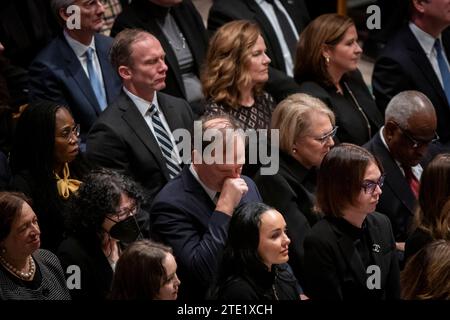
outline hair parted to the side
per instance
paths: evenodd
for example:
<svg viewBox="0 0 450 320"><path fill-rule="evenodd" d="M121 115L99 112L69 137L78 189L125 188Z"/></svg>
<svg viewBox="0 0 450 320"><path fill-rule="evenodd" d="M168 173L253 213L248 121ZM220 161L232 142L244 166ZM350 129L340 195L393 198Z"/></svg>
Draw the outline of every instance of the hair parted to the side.
<svg viewBox="0 0 450 320"><path fill-rule="evenodd" d="M112 284L112 290L110 295L110 299L115 300L154 300L158 294L162 284L167 281L167 272L164 267L163 263L167 255L172 253L172 249L162 244L148 240L141 240L130 244L120 257L117 263Z"/></svg>
<svg viewBox="0 0 450 320"><path fill-rule="evenodd" d="M219 28L212 37L209 43L206 59L201 74L201 81L205 97L212 100L216 103L225 105L232 108L238 108L241 96L241 92L240 88L248 86L252 80L249 71L249 62L251 58L251 50L261 33L259 27L253 22L242 20L237 20L228 23ZM262 85L258 85L254 89L256 95L260 93L262 89Z"/></svg>
<svg viewBox="0 0 450 320"><path fill-rule="evenodd" d="M321 100L308 95L299 93L300 94L294 94L289 96L278 104L272 115L271 129L279 129L279 145L280 149L287 153L290 153L296 139L302 135L305 135L314 123L315 116L318 114L326 115L334 127L335 123L335 118L334 114Z"/></svg>
<svg viewBox="0 0 450 320"><path fill-rule="evenodd" d="M23 204L28 203L31 207L31 200L22 193L14 192L0 192L0 242L4 240L9 234L11 230L12 225L15 219L19 217L22 211Z"/></svg>
<svg viewBox="0 0 450 320"><path fill-rule="evenodd" d="M401 298L408 300L450 300L450 241L446 240L439 240L429 244L408 260L404 269L401 273Z"/></svg>
<svg viewBox="0 0 450 320"><path fill-rule="evenodd" d="M317 209L326 216L342 217L343 213L342 210L354 204L360 192L366 169L372 163L378 166L379 170L383 173L383 169L380 162L367 150L359 146L347 143L343 143L330 150L324 158L321 164L318 176L317 188L316 195Z"/></svg>
<svg viewBox="0 0 450 320"><path fill-rule="evenodd" d="M70 5L74 4L76 0L51 0L50 6L53 13L57 19L59 24L62 26L65 25L65 20L61 17L60 12L61 8L62 9L66 10Z"/></svg>
<svg viewBox="0 0 450 320"><path fill-rule="evenodd" d="M294 71L294 77L296 81L300 83L304 81L314 81L322 84L333 85L332 79L328 72L326 62L323 53L324 46L333 47L339 43L343 38L346 32L354 23L352 19L346 16L335 14L325 14L318 17L308 24L301 34L299 42L297 46Z"/></svg>

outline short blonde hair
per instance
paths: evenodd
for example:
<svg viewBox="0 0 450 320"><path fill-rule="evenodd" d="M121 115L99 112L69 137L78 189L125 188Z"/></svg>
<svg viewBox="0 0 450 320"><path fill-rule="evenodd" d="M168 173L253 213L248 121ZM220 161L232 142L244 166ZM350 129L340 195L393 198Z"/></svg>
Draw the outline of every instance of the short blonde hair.
<svg viewBox="0 0 450 320"><path fill-rule="evenodd" d="M327 116L334 127L335 123L335 117L333 112L319 99L306 94L299 93L291 95L279 103L273 113L272 117L271 128L274 129L279 129L279 148L285 152L290 153L296 139L310 129L310 127L314 125L314 114L320 113Z"/></svg>

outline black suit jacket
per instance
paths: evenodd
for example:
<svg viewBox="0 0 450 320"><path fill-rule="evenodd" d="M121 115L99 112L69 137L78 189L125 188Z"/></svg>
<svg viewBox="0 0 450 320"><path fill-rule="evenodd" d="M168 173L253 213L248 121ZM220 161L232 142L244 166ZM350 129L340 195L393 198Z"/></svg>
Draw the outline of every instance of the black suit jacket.
<svg viewBox="0 0 450 320"><path fill-rule="evenodd" d="M399 167L390 153L383 143L380 137L381 132L378 132L368 143L363 146L379 159L383 167L386 176L382 190L383 191L379 199L376 210L388 216L392 225L396 241L400 242L404 242L407 238L414 213L415 206L417 201Z"/></svg>
<svg viewBox="0 0 450 320"><path fill-rule="evenodd" d="M395 241L392 233L392 229L388 218L380 213L374 212L367 216L366 221L369 234L373 244L379 244L379 252L372 252L373 259L380 272L380 290L376 293L367 288L367 280L374 272L367 273L360 258L352 238L338 227L335 222L336 218L324 218L315 225L306 236L304 244L305 250L305 269L306 281L305 292L312 300L369 300L375 297L383 299L398 299L400 295L399 272L398 259L396 253Z"/></svg>
<svg viewBox="0 0 450 320"><path fill-rule="evenodd" d="M180 278L183 284L180 288L180 299L203 299L217 270L217 262L225 244L230 216L215 210L214 203L191 173L188 166L185 166L180 176L172 180L162 189L153 202L150 215L151 219L152 237L164 242L171 246L177 259ZM261 202L261 197L253 181L245 176L240 176L246 181L249 190L242 198L239 205L249 202Z"/></svg>
<svg viewBox="0 0 450 320"><path fill-rule="evenodd" d="M301 284L303 284L304 278L303 270L304 254L303 242L307 232L321 217L312 210L314 204L315 180L314 169L308 170L287 154L280 152L279 167L278 173L274 175L261 175L260 170L254 180L260 192L264 202L278 210L283 216L287 225L288 235L291 241L289 249L289 264L292 268L295 275Z"/></svg>
<svg viewBox="0 0 450 320"><path fill-rule="evenodd" d="M267 17L254 0L215 0L210 10L208 18L208 30L213 32L226 23L235 20L248 20L256 22L260 27L267 49L267 53L271 60L269 71L269 80L266 87L267 91L278 101L293 93L298 92L298 86L292 78L286 75L285 70L285 64L280 44L276 33ZM303 0L281 0L281 2L290 16L296 27L299 34L302 32L310 20L308 12Z"/></svg>
<svg viewBox="0 0 450 320"><path fill-rule="evenodd" d="M169 174L164 157L155 138L142 115L129 97L122 91L116 101L106 109L95 123L89 133L87 141L87 158L95 165L114 169L130 176L145 187L150 201L169 180ZM191 130L193 123L193 116L190 106L186 101L158 92L157 97L160 109L164 115L172 132L176 129L181 128Z"/></svg>
<svg viewBox="0 0 450 320"><path fill-rule="evenodd" d="M62 34L56 38L44 49L40 53L35 59L30 66L30 79L29 88L31 101L41 99L54 101L69 106L76 122L80 123L83 141L85 136L101 112L101 110L89 80L77 57ZM113 39L96 33L95 38L95 44L99 61L100 62L108 105L111 104L120 92L121 88L121 81L117 73L111 65L108 56Z"/></svg>
<svg viewBox="0 0 450 320"><path fill-rule="evenodd" d="M148 0L135 0L120 13L116 19L112 28L111 35L114 36L125 28L140 28L153 34L160 42L166 54L166 62L169 66L166 76L166 87L162 92L178 97L186 99L187 98L177 58L173 49L157 22L157 18L166 14L168 9L164 8L152 3ZM200 71L206 52L208 44L207 34L201 17L196 9L190 0L185 0L179 4L170 8L172 14L185 38L194 59L194 73L200 77ZM196 114L201 115L204 110L203 106L195 104L192 109Z"/></svg>
<svg viewBox="0 0 450 320"><path fill-rule="evenodd" d="M373 136L383 124L383 117L377 108L374 100L370 92L365 84L360 71L356 70L348 73L341 79L341 86L343 86L344 96L336 92L336 88L322 85L316 82L307 81L300 84L300 92L305 93L322 100L334 113L336 117L336 123L339 127L337 134L338 142L346 142L361 145L367 142L371 137L368 132L365 120L361 115L350 94L345 87L343 83L345 81L371 125L371 135Z"/></svg>
<svg viewBox="0 0 450 320"><path fill-rule="evenodd" d="M373 90L378 107L383 113L390 99L398 93L407 90L415 90L420 91L426 95L431 101L436 111L438 123L438 133L443 143L447 143L450 139L450 106L447 100L443 89L423 49L408 26L404 26L388 43L375 64L372 82L373 84ZM447 54L447 58L450 62L450 27L446 33L442 34L443 45Z"/></svg>

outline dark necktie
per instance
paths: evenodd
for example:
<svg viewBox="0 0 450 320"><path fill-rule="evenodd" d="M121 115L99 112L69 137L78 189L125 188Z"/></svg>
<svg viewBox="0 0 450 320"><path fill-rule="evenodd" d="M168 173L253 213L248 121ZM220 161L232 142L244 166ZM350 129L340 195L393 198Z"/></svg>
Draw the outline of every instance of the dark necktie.
<svg viewBox="0 0 450 320"><path fill-rule="evenodd" d="M449 105L450 107L450 72L449 67L446 62L444 58L444 53L439 39L436 39L434 46L436 53L437 60L443 83L443 88Z"/></svg>
<svg viewBox="0 0 450 320"><path fill-rule="evenodd" d="M274 0L266 0L267 3L271 4L273 8L277 18L279 24L284 36L285 41L290 51L292 57L295 58L295 54L297 42L297 40L290 24L286 16L274 2Z"/></svg>
<svg viewBox="0 0 450 320"><path fill-rule="evenodd" d="M173 149L173 145L170 139L169 135L163 125L160 117L159 112L154 104L152 104L148 112L149 112L152 118L153 129L161 151L166 161L166 165L168 169L170 178L172 179L178 175L181 171L181 167L174 158L172 158Z"/></svg>
<svg viewBox="0 0 450 320"><path fill-rule="evenodd" d="M405 174L405 178L413 193L417 200L419 193L419 189L420 185L419 182L413 173L411 167L409 166L402 166L403 169Z"/></svg>

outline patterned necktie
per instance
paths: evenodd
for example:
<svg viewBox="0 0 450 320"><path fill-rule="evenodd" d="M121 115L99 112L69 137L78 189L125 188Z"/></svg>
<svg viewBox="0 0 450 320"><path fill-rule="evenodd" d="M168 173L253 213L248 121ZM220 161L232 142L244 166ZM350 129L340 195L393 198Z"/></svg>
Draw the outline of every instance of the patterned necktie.
<svg viewBox="0 0 450 320"><path fill-rule="evenodd" d="M292 57L295 58L295 54L297 42L297 40L290 24L284 12L282 12L278 6L274 3L274 0L266 0L266 2L272 5L274 12L276 15L279 24L283 34L285 41L288 47Z"/></svg>
<svg viewBox="0 0 450 320"><path fill-rule="evenodd" d="M173 145L168 134L163 125L158 110L154 104L152 104L148 112L149 112L152 118L152 122L154 130L154 132L162 153L166 161L166 165L168 169L170 178L172 179L178 175L182 171L180 166L172 155L174 151Z"/></svg>
<svg viewBox="0 0 450 320"><path fill-rule="evenodd" d="M418 180L413 173L411 167L407 166L402 166L403 169L405 174L405 178L413 193L417 200L419 193L419 189L420 185Z"/></svg>
<svg viewBox="0 0 450 320"><path fill-rule="evenodd" d="M94 51L92 48L88 48L86 52L87 62L87 66L89 77L90 83L96 97L101 110L105 109L107 105L104 88L102 86L100 81L99 76L95 71L93 59L94 59Z"/></svg>
<svg viewBox="0 0 450 320"><path fill-rule="evenodd" d="M436 51L436 55L441 75L443 83L443 88L449 105L450 107L450 72L449 67L446 62L444 57L444 53L439 39L437 39L434 45L434 47Z"/></svg>

